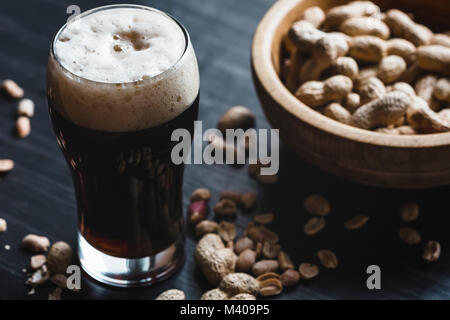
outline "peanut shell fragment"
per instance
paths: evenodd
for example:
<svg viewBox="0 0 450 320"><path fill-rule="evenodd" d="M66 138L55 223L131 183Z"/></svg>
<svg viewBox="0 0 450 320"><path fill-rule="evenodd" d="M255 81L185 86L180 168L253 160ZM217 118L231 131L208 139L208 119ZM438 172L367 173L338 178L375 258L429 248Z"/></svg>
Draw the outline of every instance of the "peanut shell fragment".
<svg viewBox="0 0 450 320"><path fill-rule="evenodd" d="M441 247L439 242L433 240L429 240L425 245L422 257L425 261L429 262L433 262L439 259L441 252Z"/></svg>
<svg viewBox="0 0 450 320"><path fill-rule="evenodd" d="M279 266L279 264L277 260L260 260L254 264L252 268L252 272L256 277L269 272L274 272L278 270Z"/></svg>
<svg viewBox="0 0 450 320"><path fill-rule="evenodd" d="M250 272L252 268L256 261L256 252L250 249L246 249L240 253L237 260L236 265L236 271L243 272Z"/></svg>
<svg viewBox="0 0 450 320"><path fill-rule="evenodd" d="M56 287L53 291L54 292L49 293L48 300L61 300L62 290L60 287Z"/></svg>
<svg viewBox="0 0 450 320"><path fill-rule="evenodd" d="M59 273L66 274L67 268L71 263L73 258L73 253L72 249L68 243L61 241L54 243L51 247L47 256L47 265L49 269L52 273Z"/></svg>
<svg viewBox="0 0 450 320"><path fill-rule="evenodd" d="M235 295L228 299L229 300L256 300L256 297L253 295L246 293L242 293Z"/></svg>
<svg viewBox="0 0 450 320"><path fill-rule="evenodd" d="M218 288L216 288L206 292L201 296L200 300L228 300L229 297L227 293L224 292Z"/></svg>
<svg viewBox="0 0 450 320"><path fill-rule="evenodd" d="M225 247L220 236L213 233L209 233L204 235L197 244L195 251L195 258L207 280L212 285L218 285L222 278L228 274L234 272L237 258L232 250Z"/></svg>
<svg viewBox="0 0 450 320"><path fill-rule="evenodd" d="M203 188L199 188L195 190L192 193L190 197L190 201L192 202L200 200L209 201L211 197L211 193L210 193L209 189Z"/></svg>
<svg viewBox="0 0 450 320"><path fill-rule="evenodd" d="M325 217L311 217L307 222L304 227L304 233L307 235L314 235L318 233L320 231L326 226L326 222L324 218Z"/></svg>
<svg viewBox="0 0 450 320"><path fill-rule="evenodd" d="M254 207L256 203L257 196L256 192L251 192L251 191L241 195L241 197L240 201L245 209L248 210Z"/></svg>
<svg viewBox="0 0 450 320"><path fill-rule="evenodd" d="M220 194L220 200L227 199L232 201L239 205L242 196L241 193L227 190L226 191L222 191Z"/></svg>
<svg viewBox="0 0 450 320"><path fill-rule="evenodd" d="M348 220L345 224L345 228L349 230L354 230L358 229L362 227L368 222L369 218L368 216L362 215L358 215Z"/></svg>
<svg viewBox="0 0 450 320"><path fill-rule="evenodd" d="M67 289L67 277L63 274L53 274L50 279L50 281L58 287L59 287L63 289Z"/></svg>
<svg viewBox="0 0 450 320"><path fill-rule="evenodd" d="M262 296L272 296L277 295L281 293L283 289L283 286L280 279L275 278L270 278L259 282L260 287L259 294Z"/></svg>
<svg viewBox="0 0 450 320"><path fill-rule="evenodd" d="M30 266L32 270L36 270L42 267L46 262L46 256L41 254L42 255L35 255L31 257L30 262Z"/></svg>
<svg viewBox="0 0 450 320"><path fill-rule="evenodd" d="M400 216L403 221L407 222L411 222L417 219L419 215L419 207L417 203L415 202L405 202L400 208Z"/></svg>
<svg viewBox="0 0 450 320"><path fill-rule="evenodd" d="M199 237L200 237L208 233L217 233L218 229L219 226L218 226L217 222L213 221L204 220L202 221L196 225L196 236Z"/></svg>
<svg viewBox="0 0 450 320"><path fill-rule="evenodd" d="M219 285L219 289L225 292L230 296L233 296L242 293L247 293L253 295L257 295L259 290L259 285L257 280L253 277L245 273L232 273L225 276L222 280Z"/></svg>
<svg viewBox="0 0 450 320"><path fill-rule="evenodd" d="M292 260L286 252L282 251L281 251L278 256L278 259L279 267L281 271L285 271L289 269L294 269L294 265Z"/></svg>
<svg viewBox="0 0 450 320"><path fill-rule="evenodd" d="M31 277L26 280L26 284L35 287L40 286L47 282L50 278L50 272L47 267L44 264L43 266L34 272L31 276Z"/></svg>
<svg viewBox="0 0 450 320"><path fill-rule="evenodd" d="M263 242L267 241L271 243L277 243L279 240L279 236L275 233L262 225L258 225L260 226L251 226L247 231L247 236L256 242Z"/></svg>
<svg viewBox="0 0 450 320"><path fill-rule="evenodd" d="M234 249L236 253L236 254L240 254L242 252L247 249L253 249L255 244L253 240L247 237L244 237L236 241Z"/></svg>
<svg viewBox="0 0 450 320"><path fill-rule="evenodd" d="M278 244L274 244L267 241L263 243L262 253L264 258L269 259L273 259L277 258L281 250L281 246Z"/></svg>
<svg viewBox="0 0 450 320"><path fill-rule="evenodd" d="M405 244L410 245L415 245L421 242L421 236L414 228L410 227L401 227L399 230L399 236L400 238Z"/></svg>
<svg viewBox="0 0 450 320"><path fill-rule="evenodd" d="M298 283L300 279L300 275L296 270L292 269L287 269L282 275L281 273L280 280L281 282L284 287L292 286Z"/></svg>
<svg viewBox="0 0 450 320"><path fill-rule="evenodd" d="M43 252L47 251L49 246L50 246L50 243L47 237L35 235L36 234L29 234L22 239L22 243L21 244L22 248L26 249L32 252Z"/></svg>
<svg viewBox="0 0 450 320"><path fill-rule="evenodd" d="M306 211L312 214L320 216L324 216L329 214L330 212L330 205L328 201L322 196L318 195L311 195L304 199L303 204Z"/></svg>
<svg viewBox="0 0 450 320"><path fill-rule="evenodd" d="M222 217L233 217L236 215L237 211L237 207L235 202L231 200L227 199L223 199L218 202L214 208L214 212L215 212L217 216Z"/></svg>
<svg viewBox="0 0 450 320"><path fill-rule="evenodd" d="M319 273L319 269L317 265L309 263L301 263L299 267L299 272L301 279L308 280L309 280L316 277Z"/></svg>
<svg viewBox="0 0 450 320"><path fill-rule="evenodd" d="M155 300L185 300L185 295L183 291L176 289L172 289L165 291L155 298Z"/></svg>
<svg viewBox="0 0 450 320"><path fill-rule="evenodd" d="M330 269L336 269L338 265L338 260L335 254L330 250L323 249L323 250L318 251L317 255L321 263L325 268Z"/></svg>
<svg viewBox="0 0 450 320"><path fill-rule="evenodd" d="M264 214L259 214L255 215L253 219L254 221L255 222L262 225L267 225L272 223L275 217L273 213L266 213Z"/></svg>
<svg viewBox="0 0 450 320"><path fill-rule="evenodd" d="M224 242L227 243L234 240L236 236L236 228L235 224L225 221L221 221L218 227L218 233L221 237Z"/></svg>

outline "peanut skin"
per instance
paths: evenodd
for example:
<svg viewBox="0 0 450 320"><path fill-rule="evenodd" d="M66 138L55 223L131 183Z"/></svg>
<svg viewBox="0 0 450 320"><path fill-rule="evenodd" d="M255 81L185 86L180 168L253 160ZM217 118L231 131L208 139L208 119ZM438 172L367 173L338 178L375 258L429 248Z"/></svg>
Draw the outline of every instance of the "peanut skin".
<svg viewBox="0 0 450 320"><path fill-rule="evenodd" d="M372 77L376 77L377 75L378 67L376 66L369 66L371 67L367 67L360 69L360 71L355 80L355 84L354 82L355 88L356 88L360 87L363 82Z"/></svg>
<svg viewBox="0 0 450 320"><path fill-rule="evenodd" d="M349 57L339 57L330 65L330 70L333 75L338 75L338 74L346 76L351 79L353 80L354 79L358 76L359 68L357 63L353 58Z"/></svg>
<svg viewBox="0 0 450 320"><path fill-rule="evenodd" d="M395 9L390 9L386 14L385 22L390 28L393 35L397 37L405 39L417 46L426 45L429 43L432 36L432 32L426 27L422 25L416 23L406 14L399 10Z"/></svg>
<svg viewBox="0 0 450 320"><path fill-rule="evenodd" d="M392 39L391 39L386 42L387 46L387 54L390 55L396 55L401 57L408 63L410 63L414 61L414 54L416 50L416 47L410 42L404 39L398 38L394 38Z"/></svg>
<svg viewBox="0 0 450 320"><path fill-rule="evenodd" d="M233 251L225 247L219 235L210 233L201 238L196 247L195 254L195 258L207 280L212 285L218 285L224 276L234 272L237 258Z"/></svg>
<svg viewBox="0 0 450 320"><path fill-rule="evenodd" d="M372 129L378 126L388 126L397 123L405 114L409 104L410 104L410 98L405 93L398 91L394 91L388 93L381 98L368 103L358 108L352 116L352 125L364 129Z"/></svg>
<svg viewBox="0 0 450 320"><path fill-rule="evenodd" d="M442 101L449 102L450 104L450 80L447 78L443 78L438 81L437 82L434 88L433 93L434 97Z"/></svg>
<svg viewBox="0 0 450 320"><path fill-rule="evenodd" d="M206 292L201 296L200 300L227 300L229 299L229 295L225 292L223 291L219 288L214 288L216 289L212 289Z"/></svg>
<svg viewBox="0 0 450 320"><path fill-rule="evenodd" d="M434 34L431 39L430 42L431 45L439 45L450 48L450 36L446 34Z"/></svg>
<svg viewBox="0 0 450 320"><path fill-rule="evenodd" d="M416 94L415 90L411 87L411 85L405 82L397 82L392 85L392 90L389 91L400 91L405 93L411 98L417 95Z"/></svg>
<svg viewBox="0 0 450 320"><path fill-rule="evenodd" d="M358 91L360 95L360 102L361 104L365 104L373 100L375 100L380 98L384 96L386 92L386 88L382 81L376 77L371 77L361 82L358 87Z"/></svg>
<svg viewBox="0 0 450 320"><path fill-rule="evenodd" d="M366 35L375 36L380 38L384 40L388 39L390 35L390 31L388 26L383 22L377 18L369 17L354 17L345 21L340 25L339 30L344 33L350 36L357 36Z"/></svg>
<svg viewBox="0 0 450 320"><path fill-rule="evenodd" d="M428 106L433 110L437 111L436 110L440 109L441 102L433 96L434 89L438 81L437 77L433 75L428 75L419 79L416 84L415 87L416 94L427 102Z"/></svg>
<svg viewBox="0 0 450 320"><path fill-rule="evenodd" d="M339 27L344 21L353 17L370 16L374 16L380 13L380 8L376 5L369 1L353 1L345 5L337 6L332 8L326 13L326 17L324 23L323 21L324 28L328 30Z"/></svg>
<svg viewBox="0 0 450 320"><path fill-rule="evenodd" d="M392 55L391 56L387 56L382 59L378 66L377 77L385 83L388 84L393 82L399 79L406 70L407 65L405 61L400 56Z"/></svg>
<svg viewBox="0 0 450 320"><path fill-rule="evenodd" d="M292 45L302 52L310 52L315 44L318 40L325 36L326 33L322 31L317 29L314 25L309 22L304 20L301 20L294 23L291 27L288 33L288 37Z"/></svg>
<svg viewBox="0 0 450 320"><path fill-rule="evenodd" d="M423 70L416 64L418 63L412 63L406 70L399 79L399 81L410 83L412 85L414 85L421 76L423 76Z"/></svg>
<svg viewBox="0 0 450 320"><path fill-rule="evenodd" d="M69 244L60 240L59 242L54 243L51 247L47 256L47 260L46 264L47 264L49 270L54 273L60 273L65 274L67 268L70 264L73 259L73 251Z"/></svg>
<svg viewBox="0 0 450 320"><path fill-rule="evenodd" d="M351 120L351 114L348 110L338 103L330 103L324 110L324 115L332 119L345 124L350 124Z"/></svg>
<svg viewBox="0 0 450 320"><path fill-rule="evenodd" d="M296 93L296 97L301 101L311 107L314 108L324 105L329 102L338 101L344 98L351 92L353 85L351 79L345 76L338 75L329 78L323 82L319 81L310 81L305 83L298 89Z"/></svg>
<svg viewBox="0 0 450 320"><path fill-rule="evenodd" d="M322 23L325 19L325 14L323 10L319 7L315 6L313 7L307 8L304 12L300 20L304 20L310 23L315 27L318 28Z"/></svg>
<svg viewBox="0 0 450 320"><path fill-rule="evenodd" d="M419 132L424 133L431 133L446 132L450 131L450 123L448 123L432 110L429 107L426 101L419 97L413 98L413 100L407 111L407 121L413 128Z"/></svg>
<svg viewBox="0 0 450 320"><path fill-rule="evenodd" d="M386 55L387 49L386 42L378 37L370 36L359 36L353 38L350 47L348 54L355 59L359 61L366 62L378 62Z"/></svg>
<svg viewBox="0 0 450 320"><path fill-rule="evenodd" d="M329 67L337 58L345 55L349 49L347 40L345 36L336 32L335 34L327 34L315 43L312 50L312 56L303 66L300 73L300 81L301 83L312 80L318 80L323 71Z"/></svg>
<svg viewBox="0 0 450 320"><path fill-rule="evenodd" d="M253 277L248 274L244 273L232 273L225 276L220 283L219 289L227 293L230 297L242 293L246 293L254 295L257 295L259 291L259 284L257 280Z"/></svg>
<svg viewBox="0 0 450 320"><path fill-rule="evenodd" d="M424 70L429 71L436 72L440 72L449 75L450 73L450 48L438 45L431 45L429 46L424 46L417 49L416 53L417 65Z"/></svg>
<svg viewBox="0 0 450 320"><path fill-rule="evenodd" d="M360 105L360 98L359 94L352 92L347 95L344 101L344 107L351 113L353 113Z"/></svg>

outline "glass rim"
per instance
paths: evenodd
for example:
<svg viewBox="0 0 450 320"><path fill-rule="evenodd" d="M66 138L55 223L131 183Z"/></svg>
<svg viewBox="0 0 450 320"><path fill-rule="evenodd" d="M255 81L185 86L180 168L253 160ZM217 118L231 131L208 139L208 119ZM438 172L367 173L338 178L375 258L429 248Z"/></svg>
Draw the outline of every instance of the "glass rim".
<svg viewBox="0 0 450 320"><path fill-rule="evenodd" d="M183 61L191 42L189 34L187 30L176 18L165 12L155 8L147 6L134 4L114 4L112 5L107 5L94 8L81 13L72 20L65 23L57 32L51 41L50 52L50 58L57 63L58 67L62 69L64 73L68 74L73 78L82 80L86 82L105 85L124 85L149 82L159 78L163 78L177 68ZM75 22L78 20L95 13L102 11L113 9L117 9L119 8L141 9L154 12L166 17L176 23L184 35L185 41L185 47L182 53L175 63L166 70L158 74L148 78L138 80L121 82L109 82L93 80L80 76L66 68L59 60L55 52L55 44L61 34L70 24Z"/></svg>

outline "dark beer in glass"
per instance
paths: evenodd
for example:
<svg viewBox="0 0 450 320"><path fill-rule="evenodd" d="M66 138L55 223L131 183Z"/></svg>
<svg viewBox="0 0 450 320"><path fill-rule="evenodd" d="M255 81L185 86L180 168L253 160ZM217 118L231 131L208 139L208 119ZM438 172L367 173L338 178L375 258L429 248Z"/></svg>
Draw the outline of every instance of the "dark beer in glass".
<svg viewBox="0 0 450 320"><path fill-rule="evenodd" d="M193 133L194 122L197 118L199 99L199 73L195 55L187 32L178 22L163 12L147 7L131 5L112 5L91 10L68 22L57 34L52 44L47 75L49 113L57 140L71 171L77 200L79 235L79 256L82 267L89 275L102 282L118 286L139 286L157 281L171 274L180 266L184 258L184 234L182 201L183 165L175 165L171 160L171 151L176 142L171 141L172 131L183 127Z"/></svg>

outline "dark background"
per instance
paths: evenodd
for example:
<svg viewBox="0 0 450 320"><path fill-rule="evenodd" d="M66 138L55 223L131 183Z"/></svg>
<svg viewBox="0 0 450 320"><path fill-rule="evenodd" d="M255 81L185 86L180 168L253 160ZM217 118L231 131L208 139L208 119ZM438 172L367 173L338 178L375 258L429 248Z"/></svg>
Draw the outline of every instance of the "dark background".
<svg viewBox="0 0 450 320"><path fill-rule="evenodd" d="M306 261L317 262L315 251L325 248L333 250L338 256L340 265L335 271L322 269L318 279L286 290L277 299L450 299L450 283L449 188L409 191L384 190L352 184L330 176L303 162L281 144L280 183L267 188L248 178L246 167L237 168L223 165L191 165L186 168L184 188L184 203L187 208L189 194L197 187L208 187L213 193L212 206L217 202L219 192L226 189L238 191L258 191L258 208L251 213L241 214L236 221L240 233L254 213L274 212L277 216L272 228L281 235L281 243L297 264ZM67 18L66 9L69 4L77 4L84 11L90 8L115 2L107 1L17 0L0 2L0 79L13 78L25 89L25 95L36 102L36 114L32 121L32 133L26 140L18 140L13 135L17 102L0 97L0 158L15 159L16 168L0 180L0 217L8 221L8 231L0 237L0 299L46 299L51 287L38 288L36 295L27 298L26 276L21 270L28 267L30 255L20 249L21 238L29 233L44 234L52 241L64 240L76 247L76 212L74 194L68 169L56 143L47 112L45 85L45 72L49 47L52 37ZM250 51L252 36L258 22L272 4L273 0L160 0L156 1L128 1L155 7L176 16L189 30L199 61L201 76L201 107L200 116L204 129L214 127L220 115L232 105L241 104L250 107L256 115L258 128L269 128L254 91L250 71ZM148 288L124 290L103 286L84 275L81 293L65 293L64 298L101 299L154 299L163 289L178 288L184 290L188 299L197 299L209 288L193 259L195 238L188 228L186 252L187 259L182 269L168 280ZM421 217L413 224L421 233L424 240L435 239L441 242L443 251L440 261L429 265L421 261L422 246L408 247L399 241L397 231L402 224L398 214L398 207L404 200L416 200L421 206ZM302 199L312 193L324 194L332 203L332 212L327 218L327 228L311 238L303 234L303 226L309 216L302 208ZM380 265L382 290L369 291L366 287L366 267L372 264ZM363 229L351 232L344 229L343 222L357 214L368 214L371 220ZM12 248L8 251L3 248L7 243Z"/></svg>

